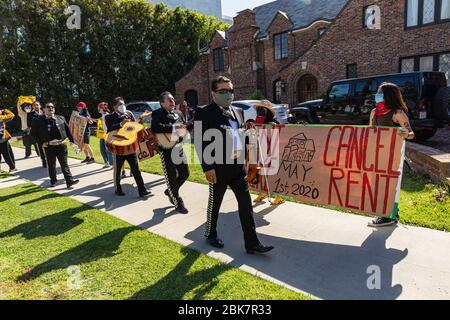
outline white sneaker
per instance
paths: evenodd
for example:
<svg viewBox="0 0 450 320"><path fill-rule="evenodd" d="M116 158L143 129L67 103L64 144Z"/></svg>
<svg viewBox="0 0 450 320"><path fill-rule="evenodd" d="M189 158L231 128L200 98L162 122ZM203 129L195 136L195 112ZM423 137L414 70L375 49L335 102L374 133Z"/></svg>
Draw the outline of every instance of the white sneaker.
<svg viewBox="0 0 450 320"><path fill-rule="evenodd" d="M108 164L106 164L102 167L105 169L109 169L111 166Z"/></svg>

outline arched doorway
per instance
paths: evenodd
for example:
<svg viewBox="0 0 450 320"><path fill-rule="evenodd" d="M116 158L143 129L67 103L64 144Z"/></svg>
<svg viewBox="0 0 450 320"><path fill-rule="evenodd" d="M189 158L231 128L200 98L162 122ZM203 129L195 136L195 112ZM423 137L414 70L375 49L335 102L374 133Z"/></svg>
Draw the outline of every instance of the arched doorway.
<svg viewBox="0 0 450 320"><path fill-rule="evenodd" d="M303 76L298 80L297 89L298 97L298 102L303 102L311 100L315 98L318 94L318 84L317 79L313 76L309 74Z"/></svg>
<svg viewBox="0 0 450 320"><path fill-rule="evenodd" d="M185 99L188 104L191 108L196 108L198 105L198 94L196 90L189 90L185 92Z"/></svg>

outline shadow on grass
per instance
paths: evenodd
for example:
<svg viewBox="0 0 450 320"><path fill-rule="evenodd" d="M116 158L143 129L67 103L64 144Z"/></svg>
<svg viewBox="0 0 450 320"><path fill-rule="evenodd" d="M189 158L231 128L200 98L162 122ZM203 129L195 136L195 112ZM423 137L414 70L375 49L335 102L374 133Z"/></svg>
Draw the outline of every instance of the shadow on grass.
<svg viewBox="0 0 450 320"><path fill-rule="evenodd" d="M232 268L222 263L210 268L190 273L188 272L202 253L186 248L180 249L185 256L168 274L153 285L138 292L128 299L133 300L179 300L183 299L186 293L196 289L193 299L196 300L203 299L218 283L217 277Z"/></svg>
<svg viewBox="0 0 450 320"><path fill-rule="evenodd" d="M16 193L12 193L4 196L0 196L0 203L2 203L4 201L8 201L8 200L22 196L26 196L32 194L30 193L43 192L43 189L38 186L29 184L30 185L27 184L20 187L25 190Z"/></svg>
<svg viewBox="0 0 450 320"><path fill-rule="evenodd" d="M17 282L29 281L37 278L44 274L57 270L64 269L74 265L78 265L102 259L111 257L117 254L117 251L125 236L134 231L138 231L139 229L135 227L125 227L123 228L117 229L102 235L64 252L35 267L31 270L25 273L16 279Z"/></svg>
<svg viewBox="0 0 450 320"><path fill-rule="evenodd" d="M85 220L74 217L75 214L91 209L83 204L82 206L65 210L57 213L24 223L0 234L0 238L10 237L21 234L26 239L34 239L39 237L56 236L65 233L83 223ZM62 196L50 194L48 198L60 197Z"/></svg>
<svg viewBox="0 0 450 320"><path fill-rule="evenodd" d="M403 175L402 179L402 183L401 190L408 192L420 192L424 190L425 190L427 184L432 183L432 181L424 175L420 173L415 173L405 172Z"/></svg>

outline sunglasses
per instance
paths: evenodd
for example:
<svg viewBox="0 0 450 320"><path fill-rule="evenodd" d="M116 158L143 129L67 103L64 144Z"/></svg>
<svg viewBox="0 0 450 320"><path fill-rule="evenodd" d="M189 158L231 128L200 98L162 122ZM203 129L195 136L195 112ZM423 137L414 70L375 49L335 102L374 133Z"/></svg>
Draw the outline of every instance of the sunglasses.
<svg viewBox="0 0 450 320"><path fill-rule="evenodd" d="M221 94L231 93L232 95L234 92L234 90L232 89L226 90L228 89L223 89L215 91L216 93Z"/></svg>

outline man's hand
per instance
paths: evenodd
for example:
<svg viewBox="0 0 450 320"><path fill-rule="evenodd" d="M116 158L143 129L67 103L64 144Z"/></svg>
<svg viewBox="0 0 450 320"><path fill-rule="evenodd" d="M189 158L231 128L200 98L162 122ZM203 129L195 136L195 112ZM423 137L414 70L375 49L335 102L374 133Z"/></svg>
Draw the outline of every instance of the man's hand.
<svg viewBox="0 0 450 320"><path fill-rule="evenodd" d="M129 119L124 119L120 124L122 127L127 123L132 121Z"/></svg>
<svg viewBox="0 0 450 320"><path fill-rule="evenodd" d="M174 125L175 129L177 130L182 129L186 129L186 125L184 124L178 123Z"/></svg>
<svg viewBox="0 0 450 320"><path fill-rule="evenodd" d="M206 179L207 179L209 183L213 183L213 184L217 183L217 179L215 170L213 169L211 170L210 170L206 172L205 173Z"/></svg>

